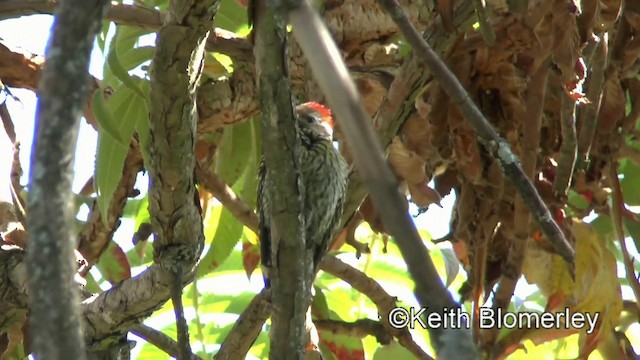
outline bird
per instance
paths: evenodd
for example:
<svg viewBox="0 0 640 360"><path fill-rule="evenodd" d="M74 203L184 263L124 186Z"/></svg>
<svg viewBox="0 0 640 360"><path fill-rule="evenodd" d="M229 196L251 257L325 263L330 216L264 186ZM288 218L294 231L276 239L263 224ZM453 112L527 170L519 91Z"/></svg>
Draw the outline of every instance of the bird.
<svg viewBox="0 0 640 360"><path fill-rule="evenodd" d="M304 202L303 206L306 248L313 248L313 270L315 274L323 257L326 253L330 242L336 233L340 224L349 171L347 163L333 143L333 132L334 120L330 110L317 102L306 102L295 107L300 143L300 167L304 190ZM271 185L263 158L259 166L258 196L257 203L259 215L259 231L262 266L266 287L270 287L269 270L274 268L272 252L277 252L278 244L271 240L270 224L272 208L268 190Z"/></svg>

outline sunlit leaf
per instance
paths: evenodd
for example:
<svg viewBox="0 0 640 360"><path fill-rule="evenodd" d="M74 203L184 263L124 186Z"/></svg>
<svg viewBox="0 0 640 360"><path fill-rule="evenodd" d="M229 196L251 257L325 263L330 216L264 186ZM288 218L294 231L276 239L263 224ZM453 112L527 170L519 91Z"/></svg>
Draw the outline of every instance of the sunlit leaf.
<svg viewBox="0 0 640 360"><path fill-rule="evenodd" d="M103 95L104 89L100 88L94 92L92 99L92 110L101 130L107 133L115 140L119 143L124 145L125 141L120 133L118 126L118 122L112 114L112 110L107 105Z"/></svg>
<svg viewBox="0 0 640 360"><path fill-rule="evenodd" d="M112 74L128 88L133 91L142 98L146 97L144 93L140 88L137 82L133 80L131 75L129 75L128 71L124 66L120 59L119 51L118 47L131 41L131 39L125 35L122 27L118 27L111 43L110 49L107 58L108 67Z"/></svg>
<svg viewBox="0 0 640 360"><path fill-rule="evenodd" d="M237 33L247 27L247 10L234 0L222 0L216 18L216 26Z"/></svg>
<svg viewBox="0 0 640 360"><path fill-rule="evenodd" d="M252 122L245 122L225 128L222 140L216 152L216 167L215 171L225 183L231 186L236 183L247 167L247 160L251 156L251 152L253 148L252 135Z"/></svg>
<svg viewBox="0 0 640 360"><path fill-rule="evenodd" d="M243 235L242 250L243 266L246 272L248 278L250 278L254 270L256 269L260 262L260 252L259 245L255 243L250 241Z"/></svg>
<svg viewBox="0 0 640 360"><path fill-rule="evenodd" d="M209 211L204 221L206 242L211 244L207 252L202 259L198 268L198 277L215 270L230 254L234 247L241 238L243 225L228 211L218 204L213 211Z"/></svg>
<svg viewBox="0 0 640 360"><path fill-rule="evenodd" d="M354 336L350 336L346 334L336 334L326 331L318 331L320 339L320 349L324 352L329 351L334 355L336 359L355 360L365 359L365 355L362 340L359 338Z"/></svg>
<svg viewBox="0 0 640 360"><path fill-rule="evenodd" d="M410 359L414 359L415 357L414 355L398 343L395 341L388 345L384 345L378 348L373 355L372 360L387 360Z"/></svg>
<svg viewBox="0 0 640 360"><path fill-rule="evenodd" d="M455 254L452 249L444 248L440 248L446 271L446 287L449 287L458 274L460 269L460 264Z"/></svg>
<svg viewBox="0 0 640 360"><path fill-rule="evenodd" d="M132 70L139 66L145 62L151 60L155 52L155 46L145 46L141 47L134 48L119 57L119 59L124 69L128 70Z"/></svg>
<svg viewBox="0 0 640 360"><path fill-rule="evenodd" d="M113 285L131 277L131 268L127 256L120 246L114 242L110 242L108 248L101 256L97 264L96 265L105 279Z"/></svg>
<svg viewBox="0 0 640 360"><path fill-rule="evenodd" d="M640 167L632 162L628 160L625 165L621 167L623 177L620 181L621 186L625 203L629 205L640 205L640 186L637 185L640 184Z"/></svg>
<svg viewBox="0 0 640 360"><path fill-rule="evenodd" d="M131 91L124 87L119 87L112 96L114 102L118 100L121 96L126 96L126 100L120 105L115 107L112 116L120 121L116 124L117 130L122 139L126 141L126 145L114 139L108 132L100 132L98 140L98 149L96 155L95 184L95 188L98 194L98 204L100 211L107 215L112 196L122 175L124 160L129 149L128 143L132 136L138 117L143 116L146 112L145 102L141 98L134 95ZM106 217L103 217L103 221L106 221Z"/></svg>

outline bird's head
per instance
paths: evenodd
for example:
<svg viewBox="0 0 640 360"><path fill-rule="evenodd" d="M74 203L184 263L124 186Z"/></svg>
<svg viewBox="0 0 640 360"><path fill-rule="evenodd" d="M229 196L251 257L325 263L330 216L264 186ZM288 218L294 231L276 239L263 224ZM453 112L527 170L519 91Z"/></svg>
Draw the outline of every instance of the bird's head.
<svg viewBox="0 0 640 360"><path fill-rule="evenodd" d="M308 102L299 105L295 108L298 118L299 127L303 134L313 140L332 140L334 121L330 110L324 106L316 102Z"/></svg>

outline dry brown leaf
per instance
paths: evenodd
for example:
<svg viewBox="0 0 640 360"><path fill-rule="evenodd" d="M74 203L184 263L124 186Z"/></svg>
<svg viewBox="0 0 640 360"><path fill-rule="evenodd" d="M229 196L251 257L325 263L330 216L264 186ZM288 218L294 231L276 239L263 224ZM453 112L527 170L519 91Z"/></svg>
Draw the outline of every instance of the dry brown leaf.
<svg viewBox="0 0 640 360"><path fill-rule="evenodd" d="M409 192L411 196L411 200L420 208L426 208L432 204L436 204L441 207L441 198L440 194L436 191L428 186L426 182L416 184L408 184Z"/></svg>
<svg viewBox="0 0 640 360"><path fill-rule="evenodd" d="M613 132L623 118L625 113L626 97L622 88L616 67L611 66L606 70L605 81L603 89L603 94L599 116L598 128L597 130L599 135L606 134Z"/></svg>
<svg viewBox="0 0 640 360"><path fill-rule="evenodd" d="M414 152L409 150L400 139L400 138L396 136L389 147L388 154L388 161L397 176L411 184L420 184L418 183L429 182L425 173L425 161Z"/></svg>

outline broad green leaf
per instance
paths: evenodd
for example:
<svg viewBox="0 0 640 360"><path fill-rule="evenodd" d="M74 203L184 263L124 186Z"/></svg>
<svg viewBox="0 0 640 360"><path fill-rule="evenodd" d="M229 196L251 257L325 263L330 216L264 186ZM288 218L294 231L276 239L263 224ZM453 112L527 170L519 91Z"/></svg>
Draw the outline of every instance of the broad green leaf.
<svg viewBox="0 0 640 360"><path fill-rule="evenodd" d="M146 97L144 103L144 107L138 109L137 119L136 124L135 130L138 135L138 140L139 140L141 152L143 156L143 160L145 165L149 164L148 144L149 132L149 114L148 97ZM144 80L140 80L140 86L144 94L149 94L149 81Z"/></svg>
<svg viewBox="0 0 640 360"><path fill-rule="evenodd" d="M104 90L101 87L94 92L92 99L92 111L100 127L100 129L107 133L115 140L121 144L125 143L119 131L116 119L112 115L111 111L107 105L103 95Z"/></svg>
<svg viewBox="0 0 640 360"><path fill-rule="evenodd" d="M110 242L108 248L101 256L96 266L100 271L102 275L107 281L113 285L131 277L131 269L130 264L126 255L120 246L114 242Z"/></svg>
<svg viewBox="0 0 640 360"><path fill-rule="evenodd" d="M625 226L629 236L633 239L635 246L637 251L640 252L640 221L633 221L628 219L624 219L624 226Z"/></svg>
<svg viewBox="0 0 640 360"><path fill-rule="evenodd" d="M200 263L198 270L198 276L200 277L218 268L223 261L230 255L234 247L241 238L243 225L228 211L218 204L213 211L209 211L204 222L205 241L211 244L207 252Z"/></svg>
<svg viewBox="0 0 640 360"><path fill-rule="evenodd" d="M155 46L145 46L141 47L134 48L127 52L119 56L120 61L125 70L131 70L136 68L145 62L151 60L154 55L155 51Z"/></svg>
<svg viewBox="0 0 640 360"><path fill-rule="evenodd" d="M121 35L127 30L123 30L122 27L118 27L112 41L106 63L108 64L108 67L112 74L127 87L145 99L145 95L139 87L137 82L133 80L131 75L128 74L128 70L124 66L119 57L120 56L118 48L124 44L128 45L127 42L132 40L125 35Z"/></svg>
<svg viewBox="0 0 640 360"><path fill-rule="evenodd" d="M610 217L606 215L600 215L590 223L594 230L600 234L603 238L608 239L612 237L613 231L613 226Z"/></svg>
<svg viewBox="0 0 640 360"><path fill-rule="evenodd" d="M391 360L406 359L408 360L417 358L414 355L396 341L394 341L390 344L381 346L377 349L373 355L372 360Z"/></svg>
<svg viewBox="0 0 640 360"><path fill-rule="evenodd" d="M256 295L255 293L247 292L241 292L243 293L230 295L210 294L202 294L200 298L200 304L199 306L202 313L210 314L213 313L220 313L240 315L246 308L250 302Z"/></svg>
<svg viewBox="0 0 640 360"><path fill-rule="evenodd" d="M122 175L124 160L129 148L128 143L132 136L137 120L142 114L146 114L146 107L144 101L126 88L120 86L112 97L115 103L122 96L126 96L126 100L121 104L114 106L113 118L120 120L117 126L117 130L121 138L125 140L126 144L115 140L108 132L100 132L98 140L98 150L96 156L95 183L95 187L99 197L98 202L99 209L103 214L107 214L112 196ZM106 222L106 216L102 218Z"/></svg>
<svg viewBox="0 0 640 360"><path fill-rule="evenodd" d="M96 153L96 166L94 179L95 183L95 188L98 194L97 204L102 214L108 214L109 205L114 191L122 175L124 160L128 151L128 147L123 145L106 132L101 132L98 137L98 149ZM103 221L106 221L106 217L103 217Z"/></svg>
<svg viewBox="0 0 640 360"><path fill-rule="evenodd" d="M640 184L640 167L632 162L628 160L625 165L621 167L622 173L624 177L620 182L623 194L624 202L629 205L640 205L640 186L637 185Z"/></svg>
<svg viewBox="0 0 640 360"><path fill-rule="evenodd" d="M314 316L324 319L331 319L331 312L327 300L326 296L323 290L320 287L314 286L315 294L312 299L312 312Z"/></svg>
<svg viewBox="0 0 640 360"><path fill-rule="evenodd" d="M97 42L99 47L103 54L105 53L105 48L108 32L110 28L111 22L111 21L106 20L108 21L103 21L101 30L98 35L96 39Z"/></svg>
<svg viewBox="0 0 640 360"><path fill-rule="evenodd" d="M238 0L222 0L218 11L216 15L216 26L236 33L246 32L248 28L247 25L247 10L236 1Z"/></svg>
<svg viewBox="0 0 640 360"><path fill-rule="evenodd" d="M205 55L205 61L203 70L204 74L210 77L210 78L217 79L223 76L229 76L233 69L232 65L233 65L231 58L226 55L217 53L213 53L207 52Z"/></svg>
<svg viewBox="0 0 640 360"><path fill-rule="evenodd" d="M225 183L231 186L236 183L247 167L247 159L251 158L254 141L252 141L253 133L252 126L252 122L249 121L225 128L222 140L216 152L216 172Z"/></svg>
<svg viewBox="0 0 640 360"><path fill-rule="evenodd" d="M346 334L337 334L327 331L318 331L320 339L320 349L325 353L329 352L333 354L336 359L350 359L354 360L365 359L364 347L360 338Z"/></svg>

